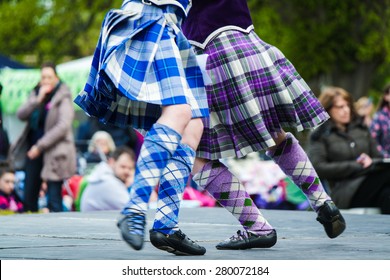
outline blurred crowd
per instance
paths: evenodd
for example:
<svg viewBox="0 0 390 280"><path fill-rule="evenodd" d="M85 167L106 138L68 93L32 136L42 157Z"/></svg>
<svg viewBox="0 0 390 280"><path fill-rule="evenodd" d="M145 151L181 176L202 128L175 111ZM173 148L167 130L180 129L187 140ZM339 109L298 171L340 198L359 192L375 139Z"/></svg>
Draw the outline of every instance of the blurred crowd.
<svg viewBox="0 0 390 280"><path fill-rule="evenodd" d="M75 116L71 91L58 77L54 63L45 63L41 68L41 80L31 92L27 100L17 111L17 117L25 123L25 128L18 139L13 143L9 143L7 132L3 125L0 111L0 209L3 213L82 211L121 210L128 200L128 192L133 180L136 162L144 137L133 128L121 128L103 124L95 119L90 118L79 126L75 136L72 127ZM344 209L363 207L376 207L384 214L390 214L390 94L390 85L383 90L380 100L376 106L371 98L365 96L354 102L352 95L342 88L334 87L325 87L318 98L330 116L329 121L314 130L309 136L307 148L309 156L323 183L339 208ZM254 153L241 159L230 159L225 163L242 182L259 208L273 209L306 210L311 209L304 195L273 161L267 159L264 154ZM212 207L217 206L214 199L206 193L197 191L190 178L185 190L184 199L189 207ZM157 199L155 194L150 200Z"/></svg>

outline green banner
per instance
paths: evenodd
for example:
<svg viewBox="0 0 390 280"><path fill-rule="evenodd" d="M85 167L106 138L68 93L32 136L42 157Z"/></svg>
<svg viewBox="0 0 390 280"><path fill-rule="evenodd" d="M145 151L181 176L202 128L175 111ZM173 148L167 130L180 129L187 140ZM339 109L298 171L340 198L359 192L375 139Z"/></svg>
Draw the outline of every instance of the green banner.
<svg viewBox="0 0 390 280"><path fill-rule="evenodd" d="M17 110L26 100L32 89L36 86L40 79L40 69L11 69L8 68L0 70L0 82L4 88L1 97L1 101L3 112L3 114L15 114ZM62 70L58 68L58 74L61 80L68 85L71 90L73 97L76 97L79 92L83 90L89 74L90 65L86 65L82 67L78 66L73 69L70 66ZM82 110L76 104L75 106L75 110Z"/></svg>

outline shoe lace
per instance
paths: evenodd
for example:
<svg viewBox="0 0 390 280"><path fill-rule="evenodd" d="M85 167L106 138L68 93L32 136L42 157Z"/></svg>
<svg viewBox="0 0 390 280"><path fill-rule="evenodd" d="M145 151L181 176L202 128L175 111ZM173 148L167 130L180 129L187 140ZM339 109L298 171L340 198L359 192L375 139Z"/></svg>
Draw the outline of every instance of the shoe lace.
<svg viewBox="0 0 390 280"><path fill-rule="evenodd" d="M143 232L144 230L146 221L145 220L145 216L144 214L136 213L131 213L133 214L126 215L125 219L128 227L128 231L131 233L132 232Z"/></svg>
<svg viewBox="0 0 390 280"><path fill-rule="evenodd" d="M180 230L179 229L176 233L177 236L182 240L186 239L194 244L197 244L192 240L185 234Z"/></svg>
<svg viewBox="0 0 390 280"><path fill-rule="evenodd" d="M248 238L249 233L245 231L243 232L240 230L238 230L236 234L236 235L231 236L229 239L231 241L236 241L249 239Z"/></svg>

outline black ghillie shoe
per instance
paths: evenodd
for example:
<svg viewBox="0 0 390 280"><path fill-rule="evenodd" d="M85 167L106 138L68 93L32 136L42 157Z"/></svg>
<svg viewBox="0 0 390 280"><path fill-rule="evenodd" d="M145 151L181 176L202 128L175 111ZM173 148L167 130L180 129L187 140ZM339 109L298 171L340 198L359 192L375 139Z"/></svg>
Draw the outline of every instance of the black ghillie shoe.
<svg viewBox="0 0 390 280"><path fill-rule="evenodd" d="M145 215L140 213L134 213L122 216L117 223L118 228L120 229L123 240L128 244L135 250L141 250L143 246L144 240L144 230L146 222L145 219Z"/></svg>
<svg viewBox="0 0 390 280"><path fill-rule="evenodd" d="M336 206L332 201L326 201L323 206L320 207L317 213L318 213L317 220L318 221L324 226L325 231L329 238L335 238L341 234L345 229L346 228L346 224L344 219L339 210Z"/></svg>
<svg viewBox="0 0 390 280"><path fill-rule="evenodd" d="M153 246L161 250L163 250L176 255L204 255L207 250L190 239L180 230L179 230L172 234L164 234L160 232L152 230L148 233L150 233L150 240Z"/></svg>
<svg viewBox="0 0 390 280"><path fill-rule="evenodd" d="M266 235L257 235L254 233L248 231L242 232L239 230L237 231L237 235L232 236L231 238L216 245L217 250L242 250L254 248L269 248L275 245L277 241L277 235L275 230L273 228L272 232Z"/></svg>

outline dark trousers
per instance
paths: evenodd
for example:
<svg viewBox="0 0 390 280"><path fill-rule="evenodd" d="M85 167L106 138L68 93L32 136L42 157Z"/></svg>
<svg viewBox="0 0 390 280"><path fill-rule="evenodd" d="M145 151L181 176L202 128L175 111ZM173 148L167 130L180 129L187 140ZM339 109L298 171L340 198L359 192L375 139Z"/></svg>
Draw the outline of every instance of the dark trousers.
<svg viewBox="0 0 390 280"><path fill-rule="evenodd" d="M39 192L41 187L42 181L40 174L43 167L43 157L41 156L32 160L27 157L25 170L24 193L24 211L28 212L29 211L34 212L38 212L38 202Z"/></svg>
<svg viewBox="0 0 390 280"><path fill-rule="evenodd" d="M42 183L41 175L41 171L43 167L43 158L41 155L39 158L31 160L27 158L25 171L26 175L25 177L24 194L24 211L28 212L29 211L34 212L38 212L38 203L39 193ZM48 207L51 212L63 212L62 197L62 187L63 181L47 181L47 188Z"/></svg>
<svg viewBox="0 0 390 280"><path fill-rule="evenodd" d="M390 214L390 170L382 170L372 173L370 173L367 177L362 183L356 193L352 199L351 204L351 208L356 207L380 207L382 214Z"/></svg>
<svg viewBox="0 0 390 280"><path fill-rule="evenodd" d="M62 212L63 210L62 197L62 189L63 181L48 181L47 184L48 188L47 192L48 202L48 207L51 213L52 212Z"/></svg>

